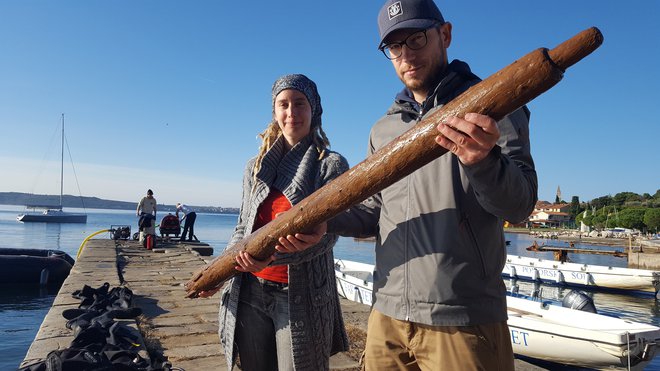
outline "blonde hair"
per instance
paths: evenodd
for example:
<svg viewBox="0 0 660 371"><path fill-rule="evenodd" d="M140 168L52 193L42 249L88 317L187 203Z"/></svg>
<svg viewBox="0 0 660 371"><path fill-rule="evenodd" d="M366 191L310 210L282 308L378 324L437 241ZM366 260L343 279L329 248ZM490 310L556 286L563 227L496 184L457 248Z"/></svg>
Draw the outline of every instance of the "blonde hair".
<svg viewBox="0 0 660 371"><path fill-rule="evenodd" d="M256 178L257 174L261 168L261 165L263 158L268 150L273 146L276 141L282 134L277 121L273 119L266 129L258 135L262 140L262 141L252 172L254 183L256 185ZM313 125L308 135L311 135L313 144L319 154L318 160L321 160L325 155L327 150L330 146L329 141L319 121L317 125Z"/></svg>

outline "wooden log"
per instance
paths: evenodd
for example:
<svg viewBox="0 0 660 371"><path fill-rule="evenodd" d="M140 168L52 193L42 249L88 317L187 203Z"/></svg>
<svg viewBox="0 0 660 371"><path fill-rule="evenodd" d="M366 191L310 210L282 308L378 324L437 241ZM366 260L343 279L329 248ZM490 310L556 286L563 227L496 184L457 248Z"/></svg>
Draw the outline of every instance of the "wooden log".
<svg viewBox="0 0 660 371"><path fill-rule="evenodd" d="M530 53L471 88L426 118L363 161L312 194L275 219L231 247L209 265L196 272L185 285L188 298L198 297L198 292L215 288L237 273L235 259L239 251L244 250L257 259L264 260L274 253L278 238L301 231L307 231L385 188L447 152L435 143L435 138L439 133L435 127L447 118L453 116L463 117L466 113L474 112L488 115L498 121L549 89L561 80L565 70L589 54L602 44L603 36L595 26L580 33L551 50L541 48Z"/></svg>

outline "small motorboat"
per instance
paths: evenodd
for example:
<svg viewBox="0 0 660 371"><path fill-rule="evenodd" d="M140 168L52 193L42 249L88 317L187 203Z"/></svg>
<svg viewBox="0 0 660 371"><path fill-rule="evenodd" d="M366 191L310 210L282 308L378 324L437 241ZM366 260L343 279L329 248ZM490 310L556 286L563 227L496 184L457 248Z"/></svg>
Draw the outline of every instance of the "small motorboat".
<svg viewBox="0 0 660 371"><path fill-rule="evenodd" d="M507 255L506 263L502 271L503 276L519 279L545 282L560 285L578 286L582 287L642 293L657 295L660 288L660 272L648 270L575 263L554 261L514 255Z"/></svg>
<svg viewBox="0 0 660 371"><path fill-rule="evenodd" d="M507 296L508 322L514 353L526 357L562 364L592 368L625 367L631 370L641 370L655 357L660 338L660 328L655 326L553 304L548 301L535 301L513 296ZM372 304L373 276L374 265L339 259L335 259L335 274L339 294L347 299L368 305ZM572 306L577 309L582 306Z"/></svg>
<svg viewBox="0 0 660 371"><path fill-rule="evenodd" d="M509 295L507 299L508 315L508 322L514 353L527 357L539 359L546 361L582 367L597 368L624 367L628 369L641 370L655 357L660 339L660 327L595 313L563 307L546 301L534 301Z"/></svg>
<svg viewBox="0 0 660 371"><path fill-rule="evenodd" d="M337 283L337 288L340 296L359 303L372 306L373 279L373 275L374 265L339 259L335 259L335 272Z"/></svg>
<svg viewBox="0 0 660 371"><path fill-rule="evenodd" d="M20 283L25 284L38 284L42 285L61 284L66 278L75 262L69 255L62 251L58 250L0 248L0 284L16 284Z"/></svg>

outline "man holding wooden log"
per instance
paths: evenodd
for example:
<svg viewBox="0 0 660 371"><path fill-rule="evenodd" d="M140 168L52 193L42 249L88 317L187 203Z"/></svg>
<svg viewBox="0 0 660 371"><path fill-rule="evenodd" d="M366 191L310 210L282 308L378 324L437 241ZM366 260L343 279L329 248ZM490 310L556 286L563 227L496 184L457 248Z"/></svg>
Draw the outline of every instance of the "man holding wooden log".
<svg viewBox="0 0 660 371"><path fill-rule="evenodd" d="M463 118L452 117L439 124L436 144L450 151L319 227L316 234L298 234L280 238L277 249L282 252L300 251L316 243L325 231L353 237L376 236L373 309L369 319L365 358L366 370L420 369L427 370L513 370L513 356L507 323L506 291L501 275L506 256L503 221L520 222L530 215L537 199L537 179L530 151L529 134L529 111L523 106L498 122L487 116L469 112ZM455 60L448 64L447 50L452 40L452 24L445 21L433 0L388 0L379 12L378 23L381 40L379 48L392 63L395 71L405 87L396 97L394 103L371 130L368 151L370 155L384 146L479 81L465 62Z"/></svg>

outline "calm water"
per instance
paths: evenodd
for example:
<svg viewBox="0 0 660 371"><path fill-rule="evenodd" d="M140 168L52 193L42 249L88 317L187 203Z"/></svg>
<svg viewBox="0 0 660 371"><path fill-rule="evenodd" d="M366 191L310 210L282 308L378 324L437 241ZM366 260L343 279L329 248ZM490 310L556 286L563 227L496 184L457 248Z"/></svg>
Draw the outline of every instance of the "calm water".
<svg viewBox="0 0 660 371"><path fill-rule="evenodd" d="M0 247L60 249L75 258L82 241L92 233L109 228L113 225L130 225L133 233L137 230L137 219L133 210L87 210L89 221L85 224L18 223L15 216L23 211L23 207L0 205ZM56 295L56 291L41 290L33 287L0 286L0 349L0 371L16 369L24 357L45 315L48 311ZM660 309L653 298L646 296L634 296L605 293L590 293L599 311L613 313L619 316L640 322L651 323L660 327ZM214 247L216 255L225 248L237 220L237 215L198 214L194 232L198 238ZM373 242L357 242L351 238L341 238L334 250L336 257L368 263L373 263ZM511 241L510 254L534 256L552 260L552 253L532 253L525 250L535 240L529 236L521 234L507 234L507 239ZM570 257L576 262L615 266L626 266L626 259L604 256L593 256L574 254ZM544 298L561 300L570 290L549 286L543 286L542 290ZM530 293L534 288L532 283L507 281L507 286L518 285L520 293ZM660 357L656 357L653 363L646 369L660 371ZM109 233L102 233L93 238L109 238ZM581 245L585 248L606 249L605 247ZM556 241L545 241L549 244L560 244ZM159 213L160 218L166 213Z"/></svg>

